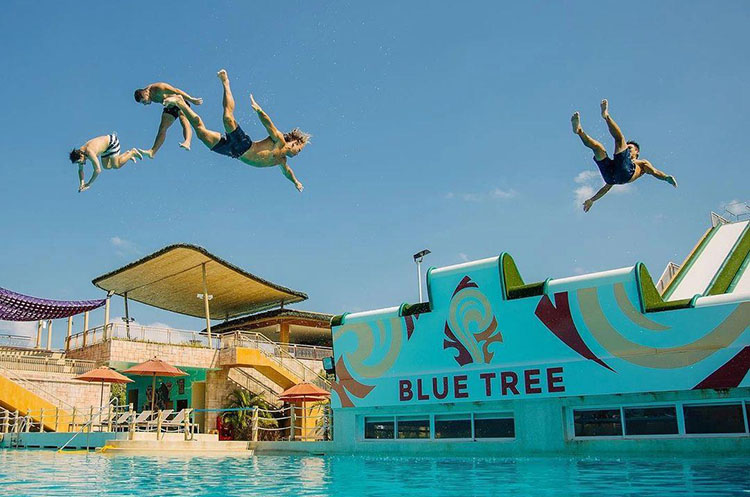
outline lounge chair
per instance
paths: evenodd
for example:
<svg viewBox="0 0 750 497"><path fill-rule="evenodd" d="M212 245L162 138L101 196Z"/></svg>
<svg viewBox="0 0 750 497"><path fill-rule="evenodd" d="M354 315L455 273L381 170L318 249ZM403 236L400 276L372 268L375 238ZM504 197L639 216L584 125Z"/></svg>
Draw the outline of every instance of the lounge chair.
<svg viewBox="0 0 750 497"><path fill-rule="evenodd" d="M185 409L183 409L176 414L173 418L162 422L162 428L166 431L175 431L177 432L184 428L186 424L186 420L185 419L189 411ZM189 429L192 429L198 425L188 422L187 423Z"/></svg>
<svg viewBox="0 0 750 497"><path fill-rule="evenodd" d="M140 412L132 423L135 425L135 431L148 431L149 425L151 419L155 414L153 411L148 410ZM143 430L139 430L139 428L143 428Z"/></svg>

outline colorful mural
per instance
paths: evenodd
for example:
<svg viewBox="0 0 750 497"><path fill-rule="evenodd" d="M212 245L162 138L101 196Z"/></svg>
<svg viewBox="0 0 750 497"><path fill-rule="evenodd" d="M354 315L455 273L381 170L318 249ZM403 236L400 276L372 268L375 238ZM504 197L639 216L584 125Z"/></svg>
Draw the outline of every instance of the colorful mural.
<svg viewBox="0 0 750 497"><path fill-rule="evenodd" d="M333 385L335 407L363 407L434 402L452 402L535 396L587 395L715 388L750 387L750 295L696 297L686 306L644 313L646 288L638 267L548 281L535 285L520 285L518 290L506 288L514 277L521 280L508 254L500 257L432 270L428 273L429 311L416 314L404 313L405 306L346 315L333 332L337 380Z"/></svg>

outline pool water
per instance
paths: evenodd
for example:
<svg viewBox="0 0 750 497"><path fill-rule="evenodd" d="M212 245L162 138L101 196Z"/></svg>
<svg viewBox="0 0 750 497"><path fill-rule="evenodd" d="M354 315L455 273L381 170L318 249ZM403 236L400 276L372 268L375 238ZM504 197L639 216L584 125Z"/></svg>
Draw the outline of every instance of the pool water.
<svg viewBox="0 0 750 497"><path fill-rule="evenodd" d="M77 453L62 454L42 450L0 450L0 495L25 496L233 496L381 496L386 497L491 496L750 496L750 458L662 459L609 458L593 459L552 458L414 458L358 456L322 456L182 457L126 456Z"/></svg>

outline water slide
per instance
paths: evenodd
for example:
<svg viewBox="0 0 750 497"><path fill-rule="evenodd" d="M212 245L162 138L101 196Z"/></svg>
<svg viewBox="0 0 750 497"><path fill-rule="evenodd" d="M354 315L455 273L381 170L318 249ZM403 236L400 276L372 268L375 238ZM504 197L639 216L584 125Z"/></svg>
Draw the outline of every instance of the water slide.
<svg viewBox="0 0 750 497"><path fill-rule="evenodd" d="M713 228L690 255L664 293L665 300L671 301L691 298L697 294L736 292L750 290L750 273L747 269L747 249L750 242L750 220L719 225Z"/></svg>

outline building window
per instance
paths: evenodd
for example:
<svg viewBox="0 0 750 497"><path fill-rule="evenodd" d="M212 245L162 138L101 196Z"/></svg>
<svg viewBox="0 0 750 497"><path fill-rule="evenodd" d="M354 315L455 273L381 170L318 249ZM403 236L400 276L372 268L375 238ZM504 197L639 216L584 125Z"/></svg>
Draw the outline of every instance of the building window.
<svg viewBox="0 0 750 497"><path fill-rule="evenodd" d="M435 415L435 439L471 439L472 435L471 418L470 414L464 414L460 415Z"/></svg>
<svg viewBox="0 0 750 497"><path fill-rule="evenodd" d="M715 434L746 433L742 404L725 404L723 405L684 405L685 431L689 434Z"/></svg>
<svg viewBox="0 0 750 497"><path fill-rule="evenodd" d="M622 426L620 409L601 409L599 410L574 410L574 428L575 436L580 437L617 436L622 436Z"/></svg>
<svg viewBox="0 0 750 497"><path fill-rule="evenodd" d="M515 437L515 433L514 420L512 414L492 413L476 413L474 416L474 430L476 439L489 438L511 438Z"/></svg>
<svg viewBox="0 0 750 497"><path fill-rule="evenodd" d="M625 435L657 435L678 434L678 428L676 408L672 406L670 407L649 407L645 408L637 407L632 408L628 407L624 408L625 430Z"/></svg>
<svg viewBox="0 0 750 497"><path fill-rule="evenodd" d="M365 418L365 439L393 439L395 434L395 425L393 417L369 418Z"/></svg>
<svg viewBox="0 0 750 497"><path fill-rule="evenodd" d="M429 417L407 416L402 417L397 417L397 438L402 439L421 439L430 438L430 421Z"/></svg>

